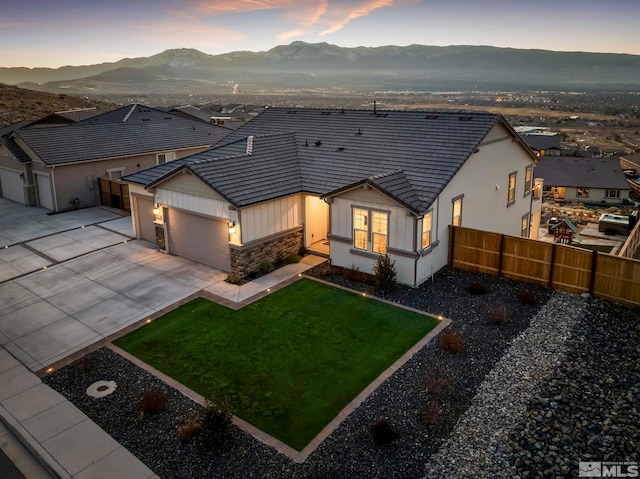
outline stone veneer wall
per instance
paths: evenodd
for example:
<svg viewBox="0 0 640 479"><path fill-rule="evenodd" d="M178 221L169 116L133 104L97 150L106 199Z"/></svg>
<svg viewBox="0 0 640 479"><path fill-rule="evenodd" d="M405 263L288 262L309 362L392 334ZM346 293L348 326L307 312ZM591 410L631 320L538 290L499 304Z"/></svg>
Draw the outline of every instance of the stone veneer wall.
<svg viewBox="0 0 640 479"><path fill-rule="evenodd" d="M242 247L231 246L231 271L243 277L259 271L261 264L266 262L270 262L274 264L285 259L292 254L298 254L301 246L303 245L303 234L302 230L298 230L285 235L274 238L265 242L249 246L240 246Z"/></svg>
<svg viewBox="0 0 640 479"><path fill-rule="evenodd" d="M25 186L24 187L24 193L27 207L28 206L37 206L36 195L35 189L34 185L27 185Z"/></svg>

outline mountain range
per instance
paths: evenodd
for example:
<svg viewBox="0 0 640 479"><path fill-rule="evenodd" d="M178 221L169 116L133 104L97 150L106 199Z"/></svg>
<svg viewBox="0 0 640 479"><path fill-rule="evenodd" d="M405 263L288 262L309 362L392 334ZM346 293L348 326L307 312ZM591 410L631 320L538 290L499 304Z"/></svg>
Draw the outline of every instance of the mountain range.
<svg viewBox="0 0 640 479"><path fill-rule="evenodd" d="M263 52L240 51L217 55L209 55L194 49L171 49L150 57L126 58L116 62L82 66L66 66L59 68L0 67L0 83L44 91L79 94L164 92L201 93L237 88L254 91L261 89L339 88L359 91L392 90L396 91L507 90L609 90L636 91L640 86L640 57L636 55L515 49L483 46L454 46L440 47L423 45L345 48L325 43L294 42Z"/></svg>

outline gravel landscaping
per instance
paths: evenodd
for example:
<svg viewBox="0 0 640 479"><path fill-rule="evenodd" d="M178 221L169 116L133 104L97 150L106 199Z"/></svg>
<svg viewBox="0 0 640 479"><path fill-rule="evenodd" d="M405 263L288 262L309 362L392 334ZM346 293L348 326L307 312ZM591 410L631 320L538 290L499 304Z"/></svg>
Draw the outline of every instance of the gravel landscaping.
<svg viewBox="0 0 640 479"><path fill-rule="evenodd" d="M452 319L449 329L460 333L465 349L457 354L442 349L439 339L428 344L356 409L303 464L297 464L236 428L224 445L211 449L197 437L187 442L180 441L176 428L201 407L110 350L103 349L44 378L45 382L68 398L162 478L260 477L279 478L325 478L512 477L577 476L577 460L638 460L639 438L640 319L638 311L503 279L445 268L418 290L402 287L386 299ZM161 390L167 394L167 408L159 415L141 416L139 401L145 390ZM385 447L376 446L370 434L370 425L383 418L397 431L399 438ZM114 393L98 400L85 395L86 388L97 380L113 380L118 384ZM349 282L345 277L316 268L311 274L361 291L370 291L367 285ZM468 288L475 283L477 293L486 290L486 294L472 294Z"/></svg>

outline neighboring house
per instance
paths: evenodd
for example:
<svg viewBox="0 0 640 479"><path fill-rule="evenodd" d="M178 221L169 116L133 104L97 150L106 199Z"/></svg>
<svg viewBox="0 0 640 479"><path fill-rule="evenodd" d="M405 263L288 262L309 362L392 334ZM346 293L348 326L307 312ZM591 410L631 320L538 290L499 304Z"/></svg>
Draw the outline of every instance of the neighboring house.
<svg viewBox="0 0 640 479"><path fill-rule="evenodd" d="M228 134L230 130L144 106L134 104L74 123L44 126L40 123L4 128L0 137L0 195L30 206L38 205L54 211L99 205L104 198L110 199L112 183L117 183L120 177L152 166L203 151ZM128 209L128 199L125 194L119 204Z"/></svg>
<svg viewBox="0 0 640 479"><path fill-rule="evenodd" d="M522 135L523 139L531 149L537 156L559 156L561 153L561 144L558 135Z"/></svg>
<svg viewBox="0 0 640 479"><path fill-rule="evenodd" d="M536 236L540 221L540 199L533 184L534 155L501 115L478 112L442 111L370 111L268 108L206 152L126 176L133 200L132 216L136 236L155 242L165 251L244 276L259 269L263 262L273 262L298 252L301 246L330 255L332 264L371 272L377 258L386 253L395 263L400 283L418 286L447 263L449 225L453 224L519 236Z"/></svg>
<svg viewBox="0 0 640 479"><path fill-rule="evenodd" d="M194 106L190 105L184 106L178 106L167 109L168 112L188 118L200 120L208 123L212 122L212 115L209 113Z"/></svg>
<svg viewBox="0 0 640 479"><path fill-rule="evenodd" d="M628 201L630 188L619 162L618 158L546 157L540 157L535 170L535 178L544 180L544 192L547 197L553 197L554 201L577 202L588 204L603 204L617 205Z"/></svg>

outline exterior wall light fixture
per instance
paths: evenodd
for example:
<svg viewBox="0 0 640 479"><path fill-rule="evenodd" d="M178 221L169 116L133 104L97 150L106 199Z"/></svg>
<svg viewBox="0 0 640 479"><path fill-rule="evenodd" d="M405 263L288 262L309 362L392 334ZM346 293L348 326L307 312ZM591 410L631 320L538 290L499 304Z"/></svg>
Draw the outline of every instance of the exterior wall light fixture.
<svg viewBox="0 0 640 479"><path fill-rule="evenodd" d="M233 221L231 222L230 222L228 227L229 231L229 234L235 234L237 231L236 223L237 222Z"/></svg>

